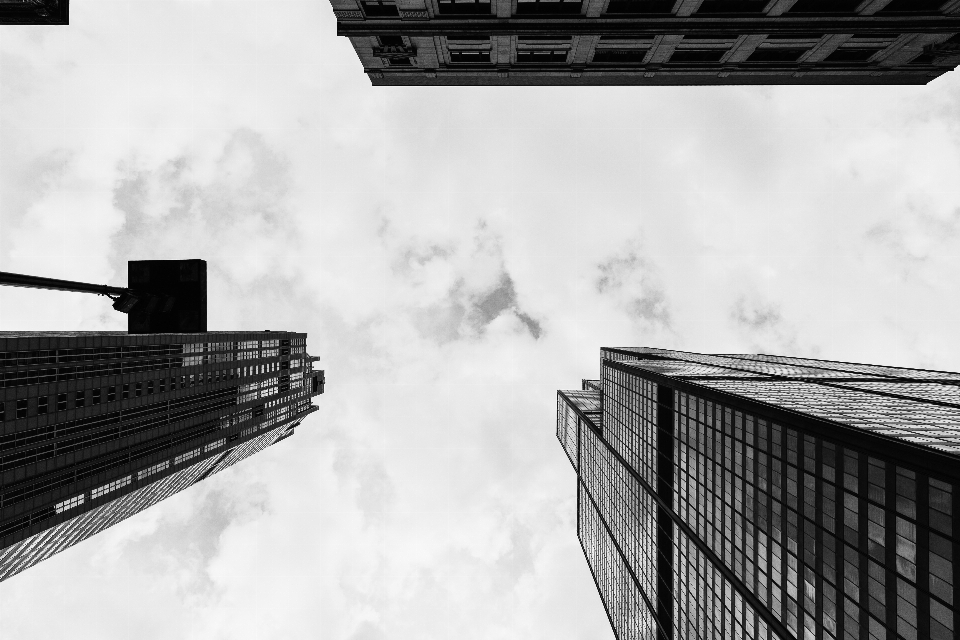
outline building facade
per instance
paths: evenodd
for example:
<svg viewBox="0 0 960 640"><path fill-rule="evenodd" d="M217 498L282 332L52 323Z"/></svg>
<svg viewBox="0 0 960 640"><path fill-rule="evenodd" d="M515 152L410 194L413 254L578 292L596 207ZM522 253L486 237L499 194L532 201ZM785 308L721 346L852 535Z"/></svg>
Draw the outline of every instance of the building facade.
<svg viewBox="0 0 960 640"><path fill-rule="evenodd" d="M960 577L958 522L960 481L960 374L764 355L709 355L643 348L601 350L601 380L583 380L580 390L558 392L557 436L578 476L578 536L617 639L954 640L959 637L955 585Z"/></svg>
<svg viewBox="0 0 960 640"><path fill-rule="evenodd" d="M304 417L316 410L310 399L324 391L324 371L313 369L314 358L306 354L306 334L285 332L226 332L131 334L122 332L12 333L0 333L0 581L7 578L193 484L200 481L293 434Z"/></svg>
<svg viewBox="0 0 960 640"><path fill-rule="evenodd" d="M40 25L69 25L69 0L0 0L0 25L9 24Z"/></svg>
<svg viewBox="0 0 960 640"><path fill-rule="evenodd" d="M960 0L332 0L339 35L348 37L373 85L547 85L570 84L605 85L822 84L924 84L960 63Z"/></svg>

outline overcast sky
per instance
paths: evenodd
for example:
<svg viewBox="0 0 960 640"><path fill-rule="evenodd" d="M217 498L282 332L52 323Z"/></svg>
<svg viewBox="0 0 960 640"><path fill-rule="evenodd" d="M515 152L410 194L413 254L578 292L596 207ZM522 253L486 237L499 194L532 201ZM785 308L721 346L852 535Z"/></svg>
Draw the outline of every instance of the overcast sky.
<svg viewBox="0 0 960 640"><path fill-rule="evenodd" d="M960 75L951 72L925 87L535 88L372 88L325 0L254 2L77 0L68 27L0 27L0 270L125 285L127 259L207 259L211 330L302 330L327 373L327 390L295 436L0 585L0 629L4 638L102 640L302 638L332 640L613 640L575 533L575 476L555 438L556 391L598 376L600 346L656 346L708 352L763 352L960 371ZM0 330L123 330L126 320L99 297L7 289L0 293Z"/></svg>

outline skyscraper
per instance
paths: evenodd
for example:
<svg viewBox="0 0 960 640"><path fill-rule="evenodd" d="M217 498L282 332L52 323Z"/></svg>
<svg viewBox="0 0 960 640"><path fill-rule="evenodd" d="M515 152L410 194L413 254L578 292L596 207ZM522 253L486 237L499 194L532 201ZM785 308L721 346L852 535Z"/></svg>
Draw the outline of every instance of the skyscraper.
<svg viewBox="0 0 960 640"><path fill-rule="evenodd" d="M601 350L601 380L583 380L580 390L558 392L557 435L578 475L578 536L618 640L695 638L905 640L954 640L959 636L956 599L960 471L960 374L766 355L710 355L644 348Z"/></svg>
<svg viewBox="0 0 960 640"><path fill-rule="evenodd" d="M305 416L316 410L310 399L324 391L324 371L312 369L315 359L306 353L306 334L268 331L136 334L121 332L35 333L0 333L0 581L292 435Z"/></svg>
<svg viewBox="0 0 960 640"><path fill-rule="evenodd" d="M960 3L956 0L332 0L339 35L348 37L373 85L696 85L751 84L923 84L960 64Z"/></svg>

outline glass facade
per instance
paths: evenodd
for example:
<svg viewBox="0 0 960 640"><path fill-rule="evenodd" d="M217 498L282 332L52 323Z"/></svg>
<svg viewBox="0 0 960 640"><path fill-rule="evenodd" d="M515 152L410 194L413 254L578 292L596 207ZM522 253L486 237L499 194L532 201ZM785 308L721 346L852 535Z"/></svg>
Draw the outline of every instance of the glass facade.
<svg viewBox="0 0 960 640"><path fill-rule="evenodd" d="M954 431L960 429L960 374L767 356L694 354L654 349L603 349L600 381L583 380L581 390L558 393L558 435L577 472L579 538L618 638L698 638L903 640L956 638L954 502L960 475ZM590 395L601 416L588 421L569 394Z"/></svg>
<svg viewBox="0 0 960 640"><path fill-rule="evenodd" d="M5 579L289 435L308 413L315 411L310 398L324 391L324 372L313 370L313 359L306 354L306 334L279 332L236 333L211 332L196 334L71 333L67 334L0 334L0 580Z"/></svg>

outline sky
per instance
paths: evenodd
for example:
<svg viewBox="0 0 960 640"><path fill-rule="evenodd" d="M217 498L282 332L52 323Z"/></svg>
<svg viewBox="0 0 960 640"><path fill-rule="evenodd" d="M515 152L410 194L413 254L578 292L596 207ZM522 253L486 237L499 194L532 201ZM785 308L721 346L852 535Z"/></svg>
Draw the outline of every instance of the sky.
<svg viewBox="0 0 960 640"><path fill-rule="evenodd" d="M308 350L326 371L327 390L295 436L0 584L0 634L5 639L83 639L566 640L612 640L612 634L577 539L575 476L555 436L557 392L598 376L601 346L651 346L703 352L780 354L960 371L960 75L954 71L920 87L372 87L324 0L212 1L194 0L85 0L72 4L70 27L0 27L0 270L123 286L127 260L203 258L208 262L210 330L288 330L308 333ZM8 289L0 291L0 330L124 330L126 321L101 296Z"/></svg>

